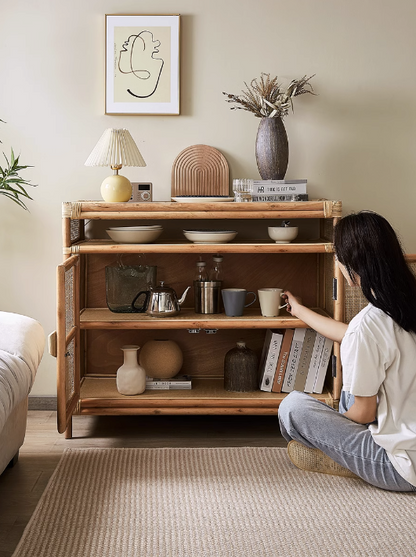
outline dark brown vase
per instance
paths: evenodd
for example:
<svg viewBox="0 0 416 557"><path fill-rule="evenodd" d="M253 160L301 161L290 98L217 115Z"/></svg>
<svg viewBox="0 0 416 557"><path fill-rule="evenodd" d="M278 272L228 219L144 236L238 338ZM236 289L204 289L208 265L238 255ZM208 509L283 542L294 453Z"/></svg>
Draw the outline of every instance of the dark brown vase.
<svg viewBox="0 0 416 557"><path fill-rule="evenodd" d="M281 180L285 176L288 164L289 149L287 135L282 119L277 117L275 118L262 118L259 125L257 134L255 147L257 164L260 175L263 180Z"/></svg>
<svg viewBox="0 0 416 557"><path fill-rule="evenodd" d="M224 363L224 388L227 391L242 392L248 392L258 390L258 359L254 351L246 347L245 341L238 341L237 346L226 353Z"/></svg>

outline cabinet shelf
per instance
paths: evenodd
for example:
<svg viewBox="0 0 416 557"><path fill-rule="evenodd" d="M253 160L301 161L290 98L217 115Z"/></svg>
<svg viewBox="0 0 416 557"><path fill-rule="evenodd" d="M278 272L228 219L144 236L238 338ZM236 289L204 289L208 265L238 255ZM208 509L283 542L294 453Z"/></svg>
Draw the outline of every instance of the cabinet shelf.
<svg viewBox="0 0 416 557"><path fill-rule="evenodd" d="M139 395L123 396L117 391L115 377L86 377L83 381L81 387L79 409L79 414L111 415L130 414L235 414L241 415L266 414L277 414L277 409L286 394L257 391L249 392L232 392L224 390L222 378L192 378L192 390L149 390ZM326 389L324 393L312 396L329 404L333 403L331 394Z"/></svg>
<svg viewBox="0 0 416 557"><path fill-rule="evenodd" d="M179 203L175 202L123 203L110 203L91 201L67 202L63 204L63 217L75 220L91 219L96 220L143 219L161 219L165 220L174 219L190 220L201 219L242 219L309 218L318 219L340 217L342 213L342 205L340 201L320 199L300 202L263 202L241 203L227 202L221 203Z"/></svg>
<svg viewBox="0 0 416 557"><path fill-rule="evenodd" d="M303 328L307 326L304 322L284 311L277 317L265 317L261 315L259 309L245 309L244 316L234 317L229 317L224 314L197 314L193 309L183 308L178 315L172 317L158 318L139 313L115 313L106 308L87 308L81 311L80 320L80 329L191 329L195 328L208 329L256 329L279 328ZM315 308L316 312L325 315L323 310Z"/></svg>
<svg viewBox="0 0 416 557"><path fill-rule="evenodd" d="M167 240L149 244L120 244L105 240L88 240L80 242L71 246L69 253L74 254L80 253L80 254L151 253L228 253L333 253L333 245L330 241L321 240L299 243L277 244L268 240L258 240L248 241L240 243L236 242L228 243L195 244L175 239L171 241Z"/></svg>

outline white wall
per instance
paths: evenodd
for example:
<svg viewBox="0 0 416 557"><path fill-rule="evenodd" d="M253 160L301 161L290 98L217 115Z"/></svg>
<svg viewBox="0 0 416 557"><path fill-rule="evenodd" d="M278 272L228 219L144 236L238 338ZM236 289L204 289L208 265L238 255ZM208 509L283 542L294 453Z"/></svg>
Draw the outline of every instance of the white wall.
<svg viewBox="0 0 416 557"><path fill-rule="evenodd" d="M55 268L61 261L61 202L100 198L99 185L109 170L85 167L83 163L106 127L128 127L148 164L146 168L124 170L129 179L153 182L155 200L170 199L170 171L173 160L184 147L202 142L222 150L230 165L232 177L258 177L254 154L254 144L258 120L250 113L230 110L221 91L239 93L246 82L266 71L288 80L311 74L317 97L305 96L295 99L295 113L285 120L290 143L290 159L287 178L307 177L311 196L343 200L344 211L372 209L387 217L401 236L407 253L416 253L416 238L414 233L416 121L416 73L414 68L416 3L411 0L215 0L209 2L152 0L118 2L114 0L20 0L13 2L0 1L1 19L0 42L0 118L8 122L0 125L0 138L6 153L12 145L24 163L34 165L25 175L37 184L28 214L0 195L0 309L32 315L42 323L47 334L55 329ZM181 116L104 116L104 15L108 13L154 14L181 13ZM32 394L55 395L55 359L45 354Z"/></svg>

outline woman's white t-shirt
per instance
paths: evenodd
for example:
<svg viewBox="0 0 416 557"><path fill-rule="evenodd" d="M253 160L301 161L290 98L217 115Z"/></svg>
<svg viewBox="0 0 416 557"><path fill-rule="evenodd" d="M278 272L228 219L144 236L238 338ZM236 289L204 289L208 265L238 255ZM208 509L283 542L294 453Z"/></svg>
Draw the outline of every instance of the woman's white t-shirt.
<svg viewBox="0 0 416 557"><path fill-rule="evenodd" d="M364 397L378 395L377 423L368 425L374 441L386 451L389 458L398 473L410 483L416 487L416 334L407 332L400 327L383 311L370 304L351 320L341 344L341 359L343 370L343 389L355 395Z"/></svg>

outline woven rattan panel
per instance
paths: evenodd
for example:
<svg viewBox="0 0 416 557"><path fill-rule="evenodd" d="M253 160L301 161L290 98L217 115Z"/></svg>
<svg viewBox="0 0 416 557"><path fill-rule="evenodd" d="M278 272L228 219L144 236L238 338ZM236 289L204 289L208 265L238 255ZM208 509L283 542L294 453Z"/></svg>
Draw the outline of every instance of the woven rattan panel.
<svg viewBox="0 0 416 557"><path fill-rule="evenodd" d="M361 288L357 287L349 287L345 280L345 323L349 323L355 315L357 315L368 303L368 302L362 293Z"/></svg>
<svg viewBox="0 0 416 557"><path fill-rule="evenodd" d="M66 389L66 401L69 402L75 393L75 341L73 338L69 343L67 347L67 352L65 358L66 371L65 375L66 383L65 387Z"/></svg>
<svg viewBox="0 0 416 557"><path fill-rule="evenodd" d="M81 238L81 225L79 220L71 220L70 225L70 233L71 243L73 243L77 241Z"/></svg>
<svg viewBox="0 0 416 557"><path fill-rule="evenodd" d="M72 267L66 271L65 276L65 304L66 310L65 314L66 324L66 334L67 336L75 324L75 319L74 296L74 287L75 289L74 280L74 268Z"/></svg>
<svg viewBox="0 0 416 557"><path fill-rule="evenodd" d="M353 317L359 313L368 303L367 299L363 296L361 289L357 287L349 287L345 280L345 322L349 323ZM414 262L409 262L409 267L416 276L416 261Z"/></svg>
<svg viewBox="0 0 416 557"><path fill-rule="evenodd" d="M214 148L206 145L194 145L185 149L178 155L173 164L171 178L171 193L172 197L179 196L229 196L230 192L229 181L229 170L228 163L224 156L221 152Z"/></svg>

